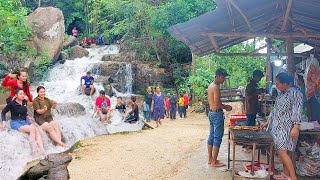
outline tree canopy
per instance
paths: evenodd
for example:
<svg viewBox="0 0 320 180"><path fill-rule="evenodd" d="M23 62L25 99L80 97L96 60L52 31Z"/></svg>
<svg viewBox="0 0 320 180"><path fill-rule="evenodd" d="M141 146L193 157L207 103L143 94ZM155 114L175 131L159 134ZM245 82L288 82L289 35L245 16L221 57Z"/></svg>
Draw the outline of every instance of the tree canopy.
<svg viewBox="0 0 320 180"><path fill-rule="evenodd" d="M175 85L181 89L186 90L192 87L198 96L203 96L208 85L214 78L214 72L219 67L225 68L231 75L229 82L231 87L245 86L249 77L254 69L264 70L265 58L237 57L221 57L214 55L210 55L196 58L197 63L196 72L196 76L185 74L181 71L181 64L190 63L192 58L190 50L187 46L171 37L166 29L172 25L190 20L192 18L203 14L216 8L216 4L211 0L5 0L0 1L0 2L0 19L1 23L0 30L0 42L4 45L0 50L0 54L14 54L18 52L22 52L33 53L26 50L25 42L31 32L25 21L26 16L38 7L53 6L62 10L65 18L66 29L66 33L70 34L73 27L77 27L81 37L96 37L102 34L108 42L112 43L116 41L120 41L124 43L129 50L134 51L138 54L138 60L145 61L153 61L157 62L159 66L167 67L171 67ZM254 42L247 42L222 50L225 52L237 52L250 51L254 49Z"/></svg>

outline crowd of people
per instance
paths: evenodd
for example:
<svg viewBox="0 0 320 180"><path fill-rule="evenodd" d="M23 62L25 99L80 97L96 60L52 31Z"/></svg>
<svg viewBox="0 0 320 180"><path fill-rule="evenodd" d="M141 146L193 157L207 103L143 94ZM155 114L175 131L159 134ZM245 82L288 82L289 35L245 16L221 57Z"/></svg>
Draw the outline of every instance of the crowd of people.
<svg viewBox="0 0 320 180"><path fill-rule="evenodd" d="M168 94L169 95L164 95L161 91L160 87L158 86L157 86L154 92L151 87L147 87L147 92L144 97L144 106L143 110L144 114L144 119L148 122L150 122L152 118L153 119L155 123L155 127L160 127L158 126L162 124L161 121L166 117L171 119L169 120L174 120L176 119L177 109L180 116L180 119L186 118L186 109L188 108L189 104L189 97L188 95L185 91L184 94L180 94L180 98L177 97L177 93L173 91L172 95Z"/></svg>

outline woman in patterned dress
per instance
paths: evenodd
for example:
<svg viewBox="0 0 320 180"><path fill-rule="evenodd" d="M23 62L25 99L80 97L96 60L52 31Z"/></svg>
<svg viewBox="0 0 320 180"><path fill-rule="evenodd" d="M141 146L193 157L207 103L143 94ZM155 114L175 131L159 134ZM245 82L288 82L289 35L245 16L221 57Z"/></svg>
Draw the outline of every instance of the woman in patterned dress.
<svg viewBox="0 0 320 180"><path fill-rule="evenodd" d="M281 160L284 166L284 171L279 175L274 175L273 177L274 179L289 180L296 180L295 168L290 155L290 150L291 152L295 151L297 140L299 133L299 123L302 117L303 101L303 97L300 91L293 87L289 87L293 79L289 75L285 73L281 73L276 76L276 85L277 89L281 92L277 97L275 105L273 110L269 117L268 121L260 126L263 128L269 125L268 129L273 138L275 149Z"/></svg>
<svg viewBox="0 0 320 180"><path fill-rule="evenodd" d="M156 92L153 94L152 99L151 111L153 112L153 116L154 120L156 123L156 127L160 126L158 125L160 124L161 126L161 119L164 119L165 111L165 98L163 94L161 93L160 88L161 87L156 87Z"/></svg>

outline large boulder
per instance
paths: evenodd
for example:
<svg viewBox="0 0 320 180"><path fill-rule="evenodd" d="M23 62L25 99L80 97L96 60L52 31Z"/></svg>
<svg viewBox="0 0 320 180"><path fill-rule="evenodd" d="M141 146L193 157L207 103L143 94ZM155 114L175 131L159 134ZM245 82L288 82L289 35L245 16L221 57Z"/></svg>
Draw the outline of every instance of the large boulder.
<svg viewBox="0 0 320 180"><path fill-rule="evenodd" d="M73 47L72 47L69 58L72 60L77 58L81 58L89 55L89 52L85 49L78 45L77 45Z"/></svg>
<svg viewBox="0 0 320 180"><path fill-rule="evenodd" d="M58 61L59 59L59 62L63 64L68 58L69 60L69 54L67 52L63 51L62 51L59 56Z"/></svg>
<svg viewBox="0 0 320 180"><path fill-rule="evenodd" d="M46 7L44 8L38 8L32 13L27 17L26 22L31 26L32 30L32 36L29 42L29 46L30 45L37 50L38 54L40 54L43 52L47 52L47 54L52 60L54 64L57 60L62 49L64 32L65 32L64 17L62 12L60 9L52 7Z"/></svg>
<svg viewBox="0 0 320 180"><path fill-rule="evenodd" d="M55 154L50 154L45 157L45 159L40 160L40 162L33 166L23 173L24 174L17 179L20 180L37 180L42 178L50 180L54 180L58 179L65 180L71 179L70 178L67 167L70 162L72 161L72 157L66 153L59 153Z"/></svg>
<svg viewBox="0 0 320 180"><path fill-rule="evenodd" d="M78 45L78 41L76 37L72 36L70 36L64 41L63 46L64 49L70 47L77 45Z"/></svg>

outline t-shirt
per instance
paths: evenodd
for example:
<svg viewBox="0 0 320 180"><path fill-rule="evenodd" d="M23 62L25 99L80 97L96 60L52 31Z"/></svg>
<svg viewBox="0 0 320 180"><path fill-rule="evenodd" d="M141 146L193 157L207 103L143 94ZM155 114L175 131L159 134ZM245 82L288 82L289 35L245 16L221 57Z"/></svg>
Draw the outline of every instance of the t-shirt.
<svg viewBox="0 0 320 180"><path fill-rule="evenodd" d="M92 85L94 80L94 79L91 75L90 77L84 76L82 76L81 79L84 80L84 85Z"/></svg>
<svg viewBox="0 0 320 180"><path fill-rule="evenodd" d="M28 84L24 87L20 87L18 84L18 80L16 79L11 80L9 75L7 75L4 79L2 83L2 86L7 87L11 87L11 90L10 97L14 97L15 95L14 91L19 88L20 89L22 89L27 97L28 97L29 101L32 102L32 98L30 92L30 85Z"/></svg>
<svg viewBox="0 0 320 180"><path fill-rule="evenodd" d="M184 103L185 105L184 101L184 98L182 97L180 97L178 102L178 106L185 106Z"/></svg>
<svg viewBox="0 0 320 180"><path fill-rule="evenodd" d="M40 118L44 119L48 118L52 118L51 107L52 109L52 101L48 98L45 97L44 100L42 100L38 97L37 97L33 100L34 116L35 119ZM46 107L47 105L47 111L43 114L38 114L36 111L40 109L43 109L45 105Z"/></svg>
<svg viewBox="0 0 320 180"><path fill-rule="evenodd" d="M170 101L168 97L165 101L166 105L166 108L169 109L170 109Z"/></svg>
<svg viewBox="0 0 320 180"><path fill-rule="evenodd" d="M121 113L125 112L126 108L125 104L120 104L122 105L116 105L115 109L119 109L117 110Z"/></svg>
<svg viewBox="0 0 320 180"><path fill-rule="evenodd" d="M183 95L184 101L184 106L188 106L189 104L189 99L188 95Z"/></svg>
<svg viewBox="0 0 320 180"><path fill-rule="evenodd" d="M175 106L178 101L178 98L174 95L170 97L170 102L171 106Z"/></svg>
<svg viewBox="0 0 320 180"><path fill-rule="evenodd" d="M133 117L134 120L139 120L139 109L137 104L135 103L132 104L132 108L131 112L128 113Z"/></svg>
<svg viewBox="0 0 320 180"><path fill-rule="evenodd" d="M258 111L258 88L257 90L258 86L257 84L252 78L249 83L246 87L245 94L245 100L246 114L256 114Z"/></svg>
<svg viewBox="0 0 320 180"><path fill-rule="evenodd" d="M147 102L145 103L149 105L149 108L151 106L152 102L153 93L149 94L150 93L146 93L144 99L145 102Z"/></svg>
<svg viewBox="0 0 320 180"><path fill-rule="evenodd" d="M26 120L27 114L27 101L25 100L23 100L21 105L14 100L13 100L5 106L5 107L2 111L1 115L2 121L6 121L6 114L9 110L11 113L11 119L14 120Z"/></svg>
<svg viewBox="0 0 320 180"><path fill-rule="evenodd" d="M102 108L102 106L101 106L103 102L103 98L107 98L106 99L108 106L112 106L111 105L110 99L106 96L105 96L101 98L100 96L96 98L96 105L98 108Z"/></svg>

